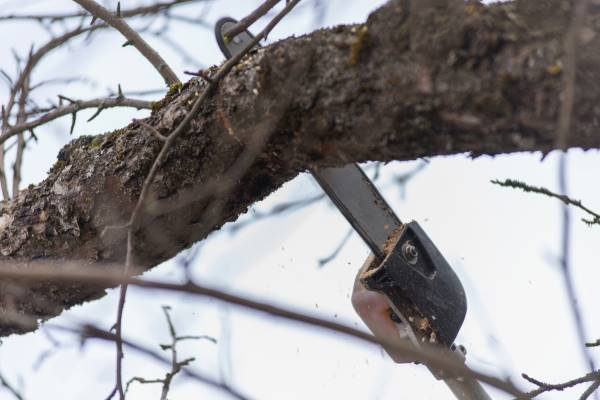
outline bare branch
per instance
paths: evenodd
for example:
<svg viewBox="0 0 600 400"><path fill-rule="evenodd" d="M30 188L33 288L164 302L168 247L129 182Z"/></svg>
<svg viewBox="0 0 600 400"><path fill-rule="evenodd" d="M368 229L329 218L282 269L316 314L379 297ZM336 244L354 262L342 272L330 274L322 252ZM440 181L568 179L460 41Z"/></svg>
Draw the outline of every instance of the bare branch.
<svg viewBox="0 0 600 400"><path fill-rule="evenodd" d="M564 57L565 69L563 73L563 96L558 119L556 137L556 147L563 150L559 161L558 174L559 187L562 195L568 198L567 177L567 158L568 138L572 124L575 101L577 66L579 38L584 22L588 7L588 0L579 0L571 2L571 19L564 40ZM562 251L561 268L569 305L572 312L581 352L591 371L596 369L594 359L585 345L586 339L585 325L574 284L570 258L571 248L571 218L568 203L565 203L562 208L561 251ZM596 389L595 382L580 398L586 398Z"/></svg>
<svg viewBox="0 0 600 400"><path fill-rule="evenodd" d="M574 379L561 383L556 384L546 383L531 377L526 374L522 374L522 377L526 380L535 385L538 386L538 389L526 393L526 399L532 399L544 393L552 391L563 391L574 387L578 385L583 383L595 381L600 378L600 371L593 371L581 377Z"/></svg>
<svg viewBox="0 0 600 400"><path fill-rule="evenodd" d="M58 118L68 115L76 113L82 110L92 108L105 109L119 107L129 107L139 109L152 109L152 102L139 99L135 99L123 97L115 97L113 98L100 98L87 100L75 101L71 104L64 106L60 106L48 113L36 119L10 128L0 136L0 143L4 143L9 138L19 133L35 128Z"/></svg>
<svg viewBox="0 0 600 400"><path fill-rule="evenodd" d="M168 85L172 85L180 82L177 76L159 54L134 30L121 18L108 10L104 7L92 0L73 0L93 15L103 20L108 24L117 30L132 43L145 58L150 62L163 78Z"/></svg>
<svg viewBox="0 0 600 400"><path fill-rule="evenodd" d="M159 2L146 6L142 6L127 10L121 10L121 17L126 18L153 14L164 11L175 6L182 4L200 2L204 2L207 0L172 0L174 1ZM47 20L54 22L59 20L76 19L87 16L89 14L82 12L77 12L75 13L51 14L37 14L23 15L15 14L0 16L0 21L5 20L32 20L41 22Z"/></svg>
<svg viewBox="0 0 600 400"><path fill-rule="evenodd" d="M343 248L354 232L354 230L350 228L343 237L340 242L332 252L332 253L326 256L319 259L318 261L319 267L323 267L337 257Z"/></svg>
<svg viewBox="0 0 600 400"><path fill-rule="evenodd" d="M153 379L150 380L139 377L133 377L128 381L125 389L125 393L127 392L129 387L132 382L136 382L144 384L162 383L162 391L160 400L166 400L174 377L184 369L188 365L196 359L192 358L188 358L183 360L178 360L177 345L180 341L206 339L216 344L216 339L208 336L178 336L177 334L169 312L171 307L166 306L162 306L168 326L171 339L171 343L167 345L162 345L160 346L162 350L171 350L171 370L165 374L165 378Z"/></svg>
<svg viewBox="0 0 600 400"><path fill-rule="evenodd" d="M585 400L589 398L592 394L596 393L597 390L600 386L600 377L598 377L582 394L579 399L580 400Z"/></svg>
<svg viewBox="0 0 600 400"><path fill-rule="evenodd" d="M15 399L20 400L25 400L25 398L21 392L17 390L14 386L10 384L6 378L0 373L0 387L2 387L6 389Z"/></svg>
<svg viewBox="0 0 600 400"><path fill-rule="evenodd" d="M594 342L591 342L584 344L588 347L595 347L600 346L600 339L599 339Z"/></svg>
<svg viewBox="0 0 600 400"><path fill-rule="evenodd" d="M199 372L194 371L188 368L184 368L180 372L202 383L223 391L235 398L243 400L248 398L233 388L223 383L220 383L210 378ZM57 326L52 326L52 328L82 335L83 339L94 338L114 342L118 340L116 334L108 332L91 325L87 325L80 328L82 330ZM161 355L141 345L128 340L118 339L126 346L163 364L170 365L171 361L166 359Z"/></svg>
<svg viewBox="0 0 600 400"><path fill-rule="evenodd" d="M581 200L575 200L563 194L557 194L544 187L536 187L517 180L507 179L503 181L497 180L491 180L491 183L504 187L508 187L522 190L528 192L536 193L555 198L561 201L566 205L572 205L580 209L589 214L593 218L589 220L581 219L588 225L600 224L600 214L596 213L582 204Z"/></svg>
<svg viewBox="0 0 600 400"><path fill-rule="evenodd" d="M266 0L256 9L252 13L245 17L240 21L224 33L224 37L227 42L229 40L245 30L255 22L261 17L271 10L271 9L282 0Z"/></svg>
<svg viewBox="0 0 600 400"><path fill-rule="evenodd" d="M5 172L5 148L4 143L0 143L0 186L3 196L3 200L10 200L10 195L8 185ZM2 124L0 127L0 135L9 129L9 113L6 109L4 105L2 105L1 110Z"/></svg>
<svg viewBox="0 0 600 400"><path fill-rule="evenodd" d="M315 196L299 200L295 200L278 204L268 211L263 213L258 211L252 213L251 219L244 221L238 221L229 228L229 233L230 231L233 235L243 228L256 221L273 217L278 216L286 212L300 210L313 204L325 198L325 194L320 194Z"/></svg>
<svg viewBox="0 0 600 400"><path fill-rule="evenodd" d="M572 114L575 101L575 96L577 61L578 56L577 51L579 44L579 36L589 4L589 0L577 0L572 2L572 9L571 21L564 38L564 50L563 87L563 96L560 111L556 137L556 148L567 150L567 139L571 126Z"/></svg>
<svg viewBox="0 0 600 400"><path fill-rule="evenodd" d="M16 155L13 167L13 187L12 192L13 198L17 198L18 196L21 179L21 172L26 142L22 131L18 135ZM19 89L20 94L18 104L18 110L16 123L20 124L24 123L27 117L26 114L26 105L30 90L30 75L26 74L22 85ZM33 51L33 47L32 47L29 54L29 59L31 59Z"/></svg>
<svg viewBox="0 0 600 400"><path fill-rule="evenodd" d="M94 31L98 29L106 28L107 24L99 24L93 26L76 28L48 41L47 43L31 54L23 70L16 81L14 87L17 88L21 88L24 82L30 75L34 67L38 64L40 60L50 52L58 48L70 40L82 34Z"/></svg>

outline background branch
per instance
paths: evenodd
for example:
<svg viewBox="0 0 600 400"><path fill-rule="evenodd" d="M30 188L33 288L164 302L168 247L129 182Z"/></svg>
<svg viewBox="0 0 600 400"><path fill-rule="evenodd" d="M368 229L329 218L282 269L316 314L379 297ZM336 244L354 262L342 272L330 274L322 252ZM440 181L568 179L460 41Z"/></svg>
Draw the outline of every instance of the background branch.
<svg viewBox="0 0 600 400"><path fill-rule="evenodd" d="M105 265L100 268L90 269L77 264L60 265L44 263L39 263L26 269L0 268L0 278L22 281L78 282L113 287L120 284L125 284L146 289L166 290L176 293L185 293L191 295L208 297L249 310L258 311L277 317L329 330L376 345L384 345L412 359L419 360L434 368L450 372L458 376L465 374L520 398L523 394L512 383L469 368L457 357L449 356L447 351L425 344L421 348L417 348L408 341L389 343L382 343L370 334L343 324L300 312L282 308L266 302L262 302L200 285L191 281L181 284L132 278L122 272L122 266L116 265ZM115 334L110 334L111 340L116 342L119 337ZM121 342L126 346L126 341ZM140 271L129 271L135 273Z"/></svg>
<svg viewBox="0 0 600 400"><path fill-rule="evenodd" d="M113 98L101 98L86 100L75 100L70 104L58 107L34 120L22 123L14 126L5 131L0 137L0 143L4 143L8 139L13 136L22 132L38 127L58 118L76 113L85 109L96 108L100 110L118 107L129 107L139 109L152 109L152 102L143 100L123 97L115 97Z"/></svg>

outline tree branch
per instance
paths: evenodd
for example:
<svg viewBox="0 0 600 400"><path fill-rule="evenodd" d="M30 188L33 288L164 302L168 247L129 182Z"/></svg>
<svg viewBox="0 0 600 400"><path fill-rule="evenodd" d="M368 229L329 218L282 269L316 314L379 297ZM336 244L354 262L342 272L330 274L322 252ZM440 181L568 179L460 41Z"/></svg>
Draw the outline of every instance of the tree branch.
<svg viewBox="0 0 600 400"><path fill-rule="evenodd" d="M225 32L223 36L228 40L229 40L245 30L251 25L268 12L278 3L282 0L266 0L256 9L251 13Z"/></svg>
<svg viewBox="0 0 600 400"><path fill-rule="evenodd" d="M128 43L132 44L154 67L169 86L180 82L177 76L157 52L134 30L118 15L111 12L104 7L92 0L72 0L80 5L94 16L100 18L117 30L128 39Z"/></svg>
<svg viewBox="0 0 600 400"><path fill-rule="evenodd" d="M117 107L130 107L138 109L152 109L152 102L139 99L135 99L123 97L115 97L113 98L100 98L87 100L73 101L70 105L59 106L36 119L14 126L10 128L0 136L0 143L4 143L9 138L19 133L38 127L58 118L76 113L82 110L92 108L105 109Z"/></svg>
<svg viewBox="0 0 600 400"><path fill-rule="evenodd" d="M131 9L121 10L121 17L125 18L153 14L167 10L175 6L187 3L202 2L207 0L170 0L172 1L158 2L150 5L142 6ZM52 14L11 14L3 16L0 16L0 21L7 20L28 20L41 21L48 20L53 22L55 21L71 19L77 19L89 15L84 12L76 12L74 13Z"/></svg>

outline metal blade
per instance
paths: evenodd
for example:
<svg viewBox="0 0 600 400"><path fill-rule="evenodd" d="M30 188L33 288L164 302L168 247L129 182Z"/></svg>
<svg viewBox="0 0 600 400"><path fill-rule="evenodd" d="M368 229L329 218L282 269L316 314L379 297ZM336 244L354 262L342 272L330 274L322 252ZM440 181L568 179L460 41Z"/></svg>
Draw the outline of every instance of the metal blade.
<svg viewBox="0 0 600 400"><path fill-rule="evenodd" d="M329 168L311 171L318 183L376 256L381 260L385 257L383 247L391 233L402 223L365 173L357 164L349 164L340 168Z"/></svg>

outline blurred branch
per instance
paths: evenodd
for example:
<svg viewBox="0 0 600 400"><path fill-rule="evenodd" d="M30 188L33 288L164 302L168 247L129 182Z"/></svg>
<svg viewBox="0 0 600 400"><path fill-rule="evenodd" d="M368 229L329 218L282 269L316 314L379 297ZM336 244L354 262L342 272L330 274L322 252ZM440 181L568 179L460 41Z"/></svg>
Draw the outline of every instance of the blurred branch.
<svg viewBox="0 0 600 400"><path fill-rule="evenodd" d="M114 334L103 330L91 325L85 325L80 329L66 328L68 327L53 326L54 329L65 331L81 335L84 340L92 338L113 342L119 341L126 346L159 362L168 365L172 364L171 360L166 359L160 354L141 345L125 339L119 338ZM202 383L223 391L228 394L237 399L243 400L248 398L235 389L223 383L218 382L209 377L199 372L194 371L188 368L182 368L181 373Z"/></svg>
<svg viewBox="0 0 600 400"><path fill-rule="evenodd" d="M20 400L25 400L25 398L20 391L19 391L10 384L4 376L0 372L0 387L2 387L6 389L15 399Z"/></svg>
<svg viewBox="0 0 600 400"><path fill-rule="evenodd" d="M282 214L303 209L325 198L325 196L322 192L321 194L308 198L281 203L276 205L270 210L266 212L254 211L247 220L238 221L231 225L228 230L233 234L253 223L263 219L266 219L282 215Z"/></svg>
<svg viewBox="0 0 600 400"><path fill-rule="evenodd" d="M555 198L561 201L566 205L572 205L589 214L593 218L589 219L582 219L582 221L591 226L596 224L600 225L600 214L599 214L584 206L580 200L575 200L563 194L558 194L553 192L546 188L533 186L517 180L507 179L503 181L497 180L492 180L491 183L504 187L508 187L516 189L520 189L526 192L536 193Z"/></svg>
<svg viewBox="0 0 600 400"><path fill-rule="evenodd" d="M193 27L197 28L210 29L214 28L213 24L208 23L203 19L195 17L190 17L186 15L182 15L171 14L168 18L172 20L186 23Z"/></svg>
<svg viewBox="0 0 600 400"><path fill-rule="evenodd" d="M340 242L336 247L331 254L318 260L319 266L319 267L323 267L324 266L336 258L339 254L347 242L354 232L354 230L353 229L349 229Z"/></svg>
<svg viewBox="0 0 600 400"><path fill-rule="evenodd" d="M17 113L17 125L24 124L27 117L27 110L25 109L30 89L30 78L33 69L41 59L54 49L58 48L71 39L83 33L90 32L101 27L99 24L98 26L85 28L79 27L51 40L34 52L32 46L29 52L27 60L23 68L18 71L18 77L13 81L6 73L2 74L7 78L10 85L9 97L6 106L2 106L2 124L0 138L0 179L0 185L2 189L3 196L5 200L9 199L8 187L6 181L5 167L4 163L5 151L3 143L9 136L4 135L11 130L10 119L13 107L17 104L18 108ZM14 165L13 188L13 196L17 196L19 187L24 148L26 144L23 135L21 131L14 134L18 134L16 160ZM21 60L16 55L17 68L20 68ZM15 101L19 94L19 99L17 103Z"/></svg>
<svg viewBox="0 0 600 400"><path fill-rule="evenodd" d="M42 58L52 51L60 47L70 40L82 34L91 32L100 29L105 28L109 25L103 24L99 24L91 26L85 27L80 26L57 37L53 38L30 55L26 64L19 76L16 80L14 86L17 89L22 88L25 80L29 77L34 67L39 63Z"/></svg>
<svg viewBox="0 0 600 400"><path fill-rule="evenodd" d="M163 42L179 55L184 62L196 68L200 68L204 65L192 55L187 52L185 48L178 43L178 41L174 40L168 36L165 32L160 32L150 31L149 33L153 35L157 39Z"/></svg>
<svg viewBox="0 0 600 400"><path fill-rule="evenodd" d="M563 78L563 90L556 135L556 147L562 151L559 161L558 172L558 178L561 195L568 199L567 166L568 162L567 158L568 140L572 124L575 104L576 89L578 49L580 42L580 34L583 28L588 10L589 0L578 0L571 3L571 12L570 21L564 39L564 50L563 61L564 65ZM571 220L569 204L574 204L563 200L562 215L561 250L562 250L561 267L568 301L572 312L581 352L591 371L594 372L596 368L594 359L589 350L585 345L586 339L585 324L578 300L574 282L570 258L571 248ZM596 377L596 381L581 395L580 400L585 400L597 389L600 377ZM577 206L589 213L579 202ZM596 214L593 221L598 222L599 218ZM589 226L595 222L588 222ZM596 399L600 398L596 393Z"/></svg>
<svg viewBox="0 0 600 400"><path fill-rule="evenodd" d="M423 171L428 165L428 160L422 160L412 169L408 171L397 175L394 179L397 183L399 187L400 193L400 197L404 198L406 194L406 188L409 181Z"/></svg>
<svg viewBox="0 0 600 400"><path fill-rule="evenodd" d="M17 139L17 146L15 160L13 166L12 197L17 199L19 192L19 188L21 180L21 172L26 142L23 132L19 132ZM15 87L19 92L18 108L16 121L16 125L24 123L27 117L26 111L27 102L30 91L31 73L30 69L24 76L21 86L17 86ZM33 57L33 47L31 47L29 52L28 61ZM29 66L29 61L27 63Z"/></svg>
<svg viewBox="0 0 600 400"><path fill-rule="evenodd" d="M173 85L180 82L177 76L159 54L156 50L155 50L134 30L120 17L120 12L116 14L111 12L104 7L92 0L73 0L80 5L94 16L103 20L108 24L120 32L124 37L128 39L128 43L132 44L154 67L163 78L168 85Z"/></svg>
<svg viewBox="0 0 600 400"><path fill-rule="evenodd" d="M189 358L179 361L176 346L180 341L189 340L197 340L206 339L216 344L217 340L209 336L179 336L177 335L169 312L171 308L168 306L162 306L168 326L171 339L171 343L167 345L160 345L162 350L171 350L171 370L165 374L164 378L153 379L149 380L141 377L133 377L128 381L125 390L126 394L131 383L136 382L144 384L162 383L162 390L160 400L166 400L170 389L173 378L192 362L196 359L194 358Z"/></svg>
<svg viewBox="0 0 600 400"><path fill-rule="evenodd" d="M600 375L584 392L580 397L579 400L585 400L589 398L593 393L597 396L597 390L600 386Z"/></svg>
<svg viewBox="0 0 600 400"><path fill-rule="evenodd" d="M3 142L0 145L0 186L3 198L6 201L10 199L10 194L6 177L5 170L5 157L6 149ZM10 127L9 122L9 116L10 110L7 111L4 105L2 105L1 110L2 123L0 127L0 137ZM11 101L13 99L11 95Z"/></svg>

